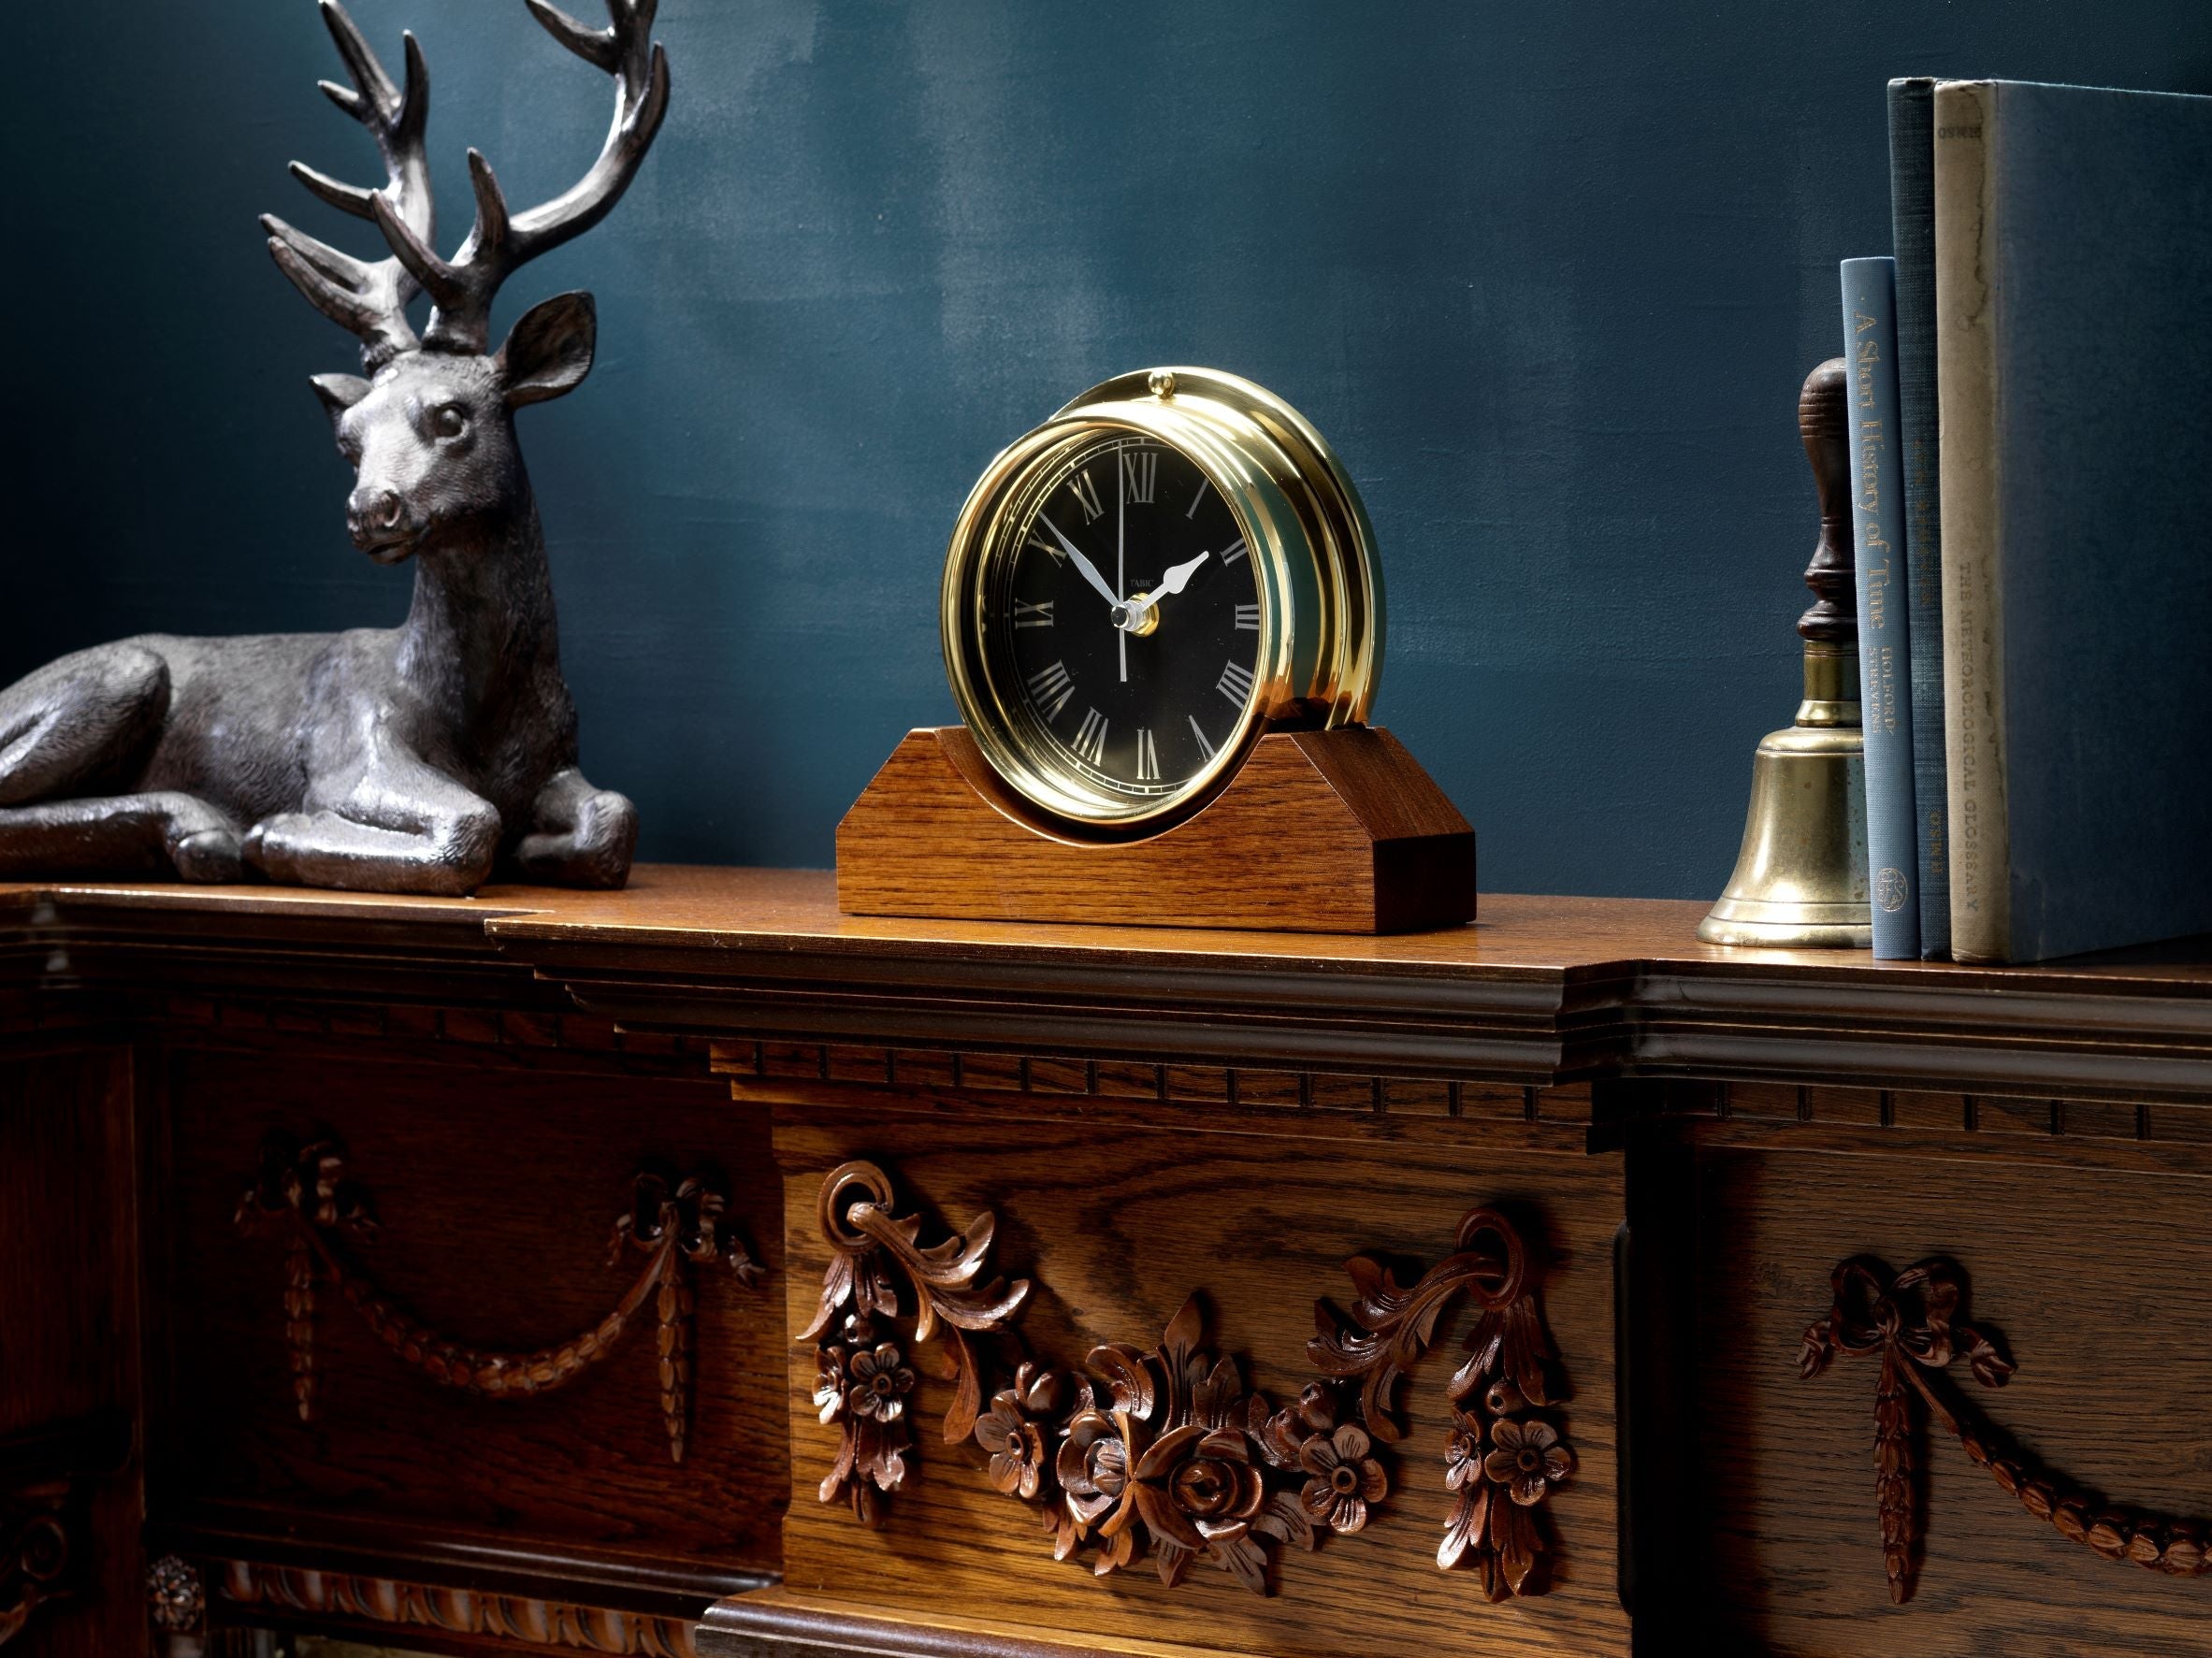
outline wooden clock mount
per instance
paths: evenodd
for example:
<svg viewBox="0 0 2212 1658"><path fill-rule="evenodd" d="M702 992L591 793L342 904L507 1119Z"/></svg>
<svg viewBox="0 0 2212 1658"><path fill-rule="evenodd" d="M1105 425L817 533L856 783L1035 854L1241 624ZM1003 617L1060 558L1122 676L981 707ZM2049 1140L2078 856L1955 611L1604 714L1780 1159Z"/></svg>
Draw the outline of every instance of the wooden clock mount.
<svg viewBox="0 0 2212 1658"><path fill-rule="evenodd" d="M1047 831L993 771L963 725L910 731L845 817L837 832L837 902L849 915L1368 933L1406 932L1460 926L1475 916L1476 839L1472 828L1408 751L1385 730L1360 726L1265 734L1222 793L1194 816L1151 838L1117 843L1078 842Z"/></svg>

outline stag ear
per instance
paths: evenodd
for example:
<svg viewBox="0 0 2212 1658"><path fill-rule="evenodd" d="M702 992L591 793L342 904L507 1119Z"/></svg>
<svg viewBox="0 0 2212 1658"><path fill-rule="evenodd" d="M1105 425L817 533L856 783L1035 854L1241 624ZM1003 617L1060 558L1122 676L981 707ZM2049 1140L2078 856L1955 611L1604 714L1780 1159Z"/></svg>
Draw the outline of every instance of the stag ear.
<svg viewBox="0 0 2212 1658"><path fill-rule="evenodd" d="M371 388L369 382L357 376L340 373L331 373L311 377L311 384L334 424L352 407L367 396Z"/></svg>
<svg viewBox="0 0 2212 1658"><path fill-rule="evenodd" d="M563 396L583 382L592 366L596 339L596 307L590 293L573 292L557 296L536 306L518 321L499 353L508 407L517 407Z"/></svg>

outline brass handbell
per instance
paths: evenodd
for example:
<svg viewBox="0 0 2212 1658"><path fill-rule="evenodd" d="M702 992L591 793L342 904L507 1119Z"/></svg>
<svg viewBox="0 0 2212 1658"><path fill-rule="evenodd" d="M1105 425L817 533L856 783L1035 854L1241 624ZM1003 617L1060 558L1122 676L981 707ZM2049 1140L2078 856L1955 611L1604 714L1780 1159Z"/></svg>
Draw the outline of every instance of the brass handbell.
<svg viewBox="0 0 2212 1658"><path fill-rule="evenodd" d="M1803 641L1803 698L1791 727L1764 737L1756 753L1747 820L1734 872L1723 895L1697 930L1706 943L1791 947L1870 947L1872 944L1864 773L1850 505L1846 367L1840 356L1819 365L1803 382L1799 408L1800 432L1816 481L1820 508L1820 539L1804 578L1816 598L1797 624Z"/></svg>

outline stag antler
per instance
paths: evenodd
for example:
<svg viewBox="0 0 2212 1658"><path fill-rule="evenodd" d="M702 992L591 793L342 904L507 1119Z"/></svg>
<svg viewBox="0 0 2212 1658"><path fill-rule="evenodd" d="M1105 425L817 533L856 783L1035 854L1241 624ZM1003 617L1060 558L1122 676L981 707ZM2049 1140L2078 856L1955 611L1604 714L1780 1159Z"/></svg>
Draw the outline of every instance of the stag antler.
<svg viewBox="0 0 2212 1658"><path fill-rule="evenodd" d="M614 206L631 181L665 115L670 87L666 54L650 37L658 0L606 0L611 24L595 31L542 0L526 0L533 15L561 45L616 79L614 116L600 154L584 177L564 195L513 216L487 160L473 148L467 154L477 213L471 233L450 263L441 258L394 202L372 196L368 203L395 256L431 296L435 308L424 339L428 349L480 353L487 347L490 305L501 283L520 266L593 227Z"/></svg>
<svg viewBox="0 0 2212 1658"><path fill-rule="evenodd" d="M354 83L351 90L327 80L318 83L332 101L368 128L386 165L389 180L379 192L348 185L296 161L291 172L320 199L355 217L400 224L420 242L434 235L434 209L424 144L428 105L428 74L413 34L404 34L405 91L396 87L338 0L321 0L322 15ZM362 338L364 365L372 372L395 355L416 349L418 342L404 310L416 290L415 279L398 255L371 263L355 259L296 229L272 214L262 218L271 254L284 273L319 310Z"/></svg>

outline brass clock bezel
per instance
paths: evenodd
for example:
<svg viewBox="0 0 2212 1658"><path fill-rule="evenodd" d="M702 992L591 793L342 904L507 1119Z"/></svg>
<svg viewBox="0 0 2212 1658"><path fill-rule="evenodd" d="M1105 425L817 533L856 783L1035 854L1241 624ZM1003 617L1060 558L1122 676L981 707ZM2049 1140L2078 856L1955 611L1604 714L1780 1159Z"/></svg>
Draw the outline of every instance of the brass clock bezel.
<svg viewBox="0 0 2212 1658"><path fill-rule="evenodd" d="M1220 793L1269 728L1328 728L1365 722L1375 693L1384 647L1383 593L1371 527L1355 487L1324 439L1288 404L1249 381L1210 369L1174 367L1122 374L1086 392L995 456L971 492L953 527L941 592L941 630L947 674L957 706L990 766L1036 815L1032 826L1068 840L1132 840L1158 833L1193 815ZM1261 625L1253 687L1235 731L1203 770L1171 792L1149 800L1118 794L1088 780L1027 734L1019 708L1019 687L993 680L989 598L993 570L1019 554L1033 481L1072 454L1117 435L1142 438L1177 451L1197 467L1228 504L1245 538L1259 591Z"/></svg>

